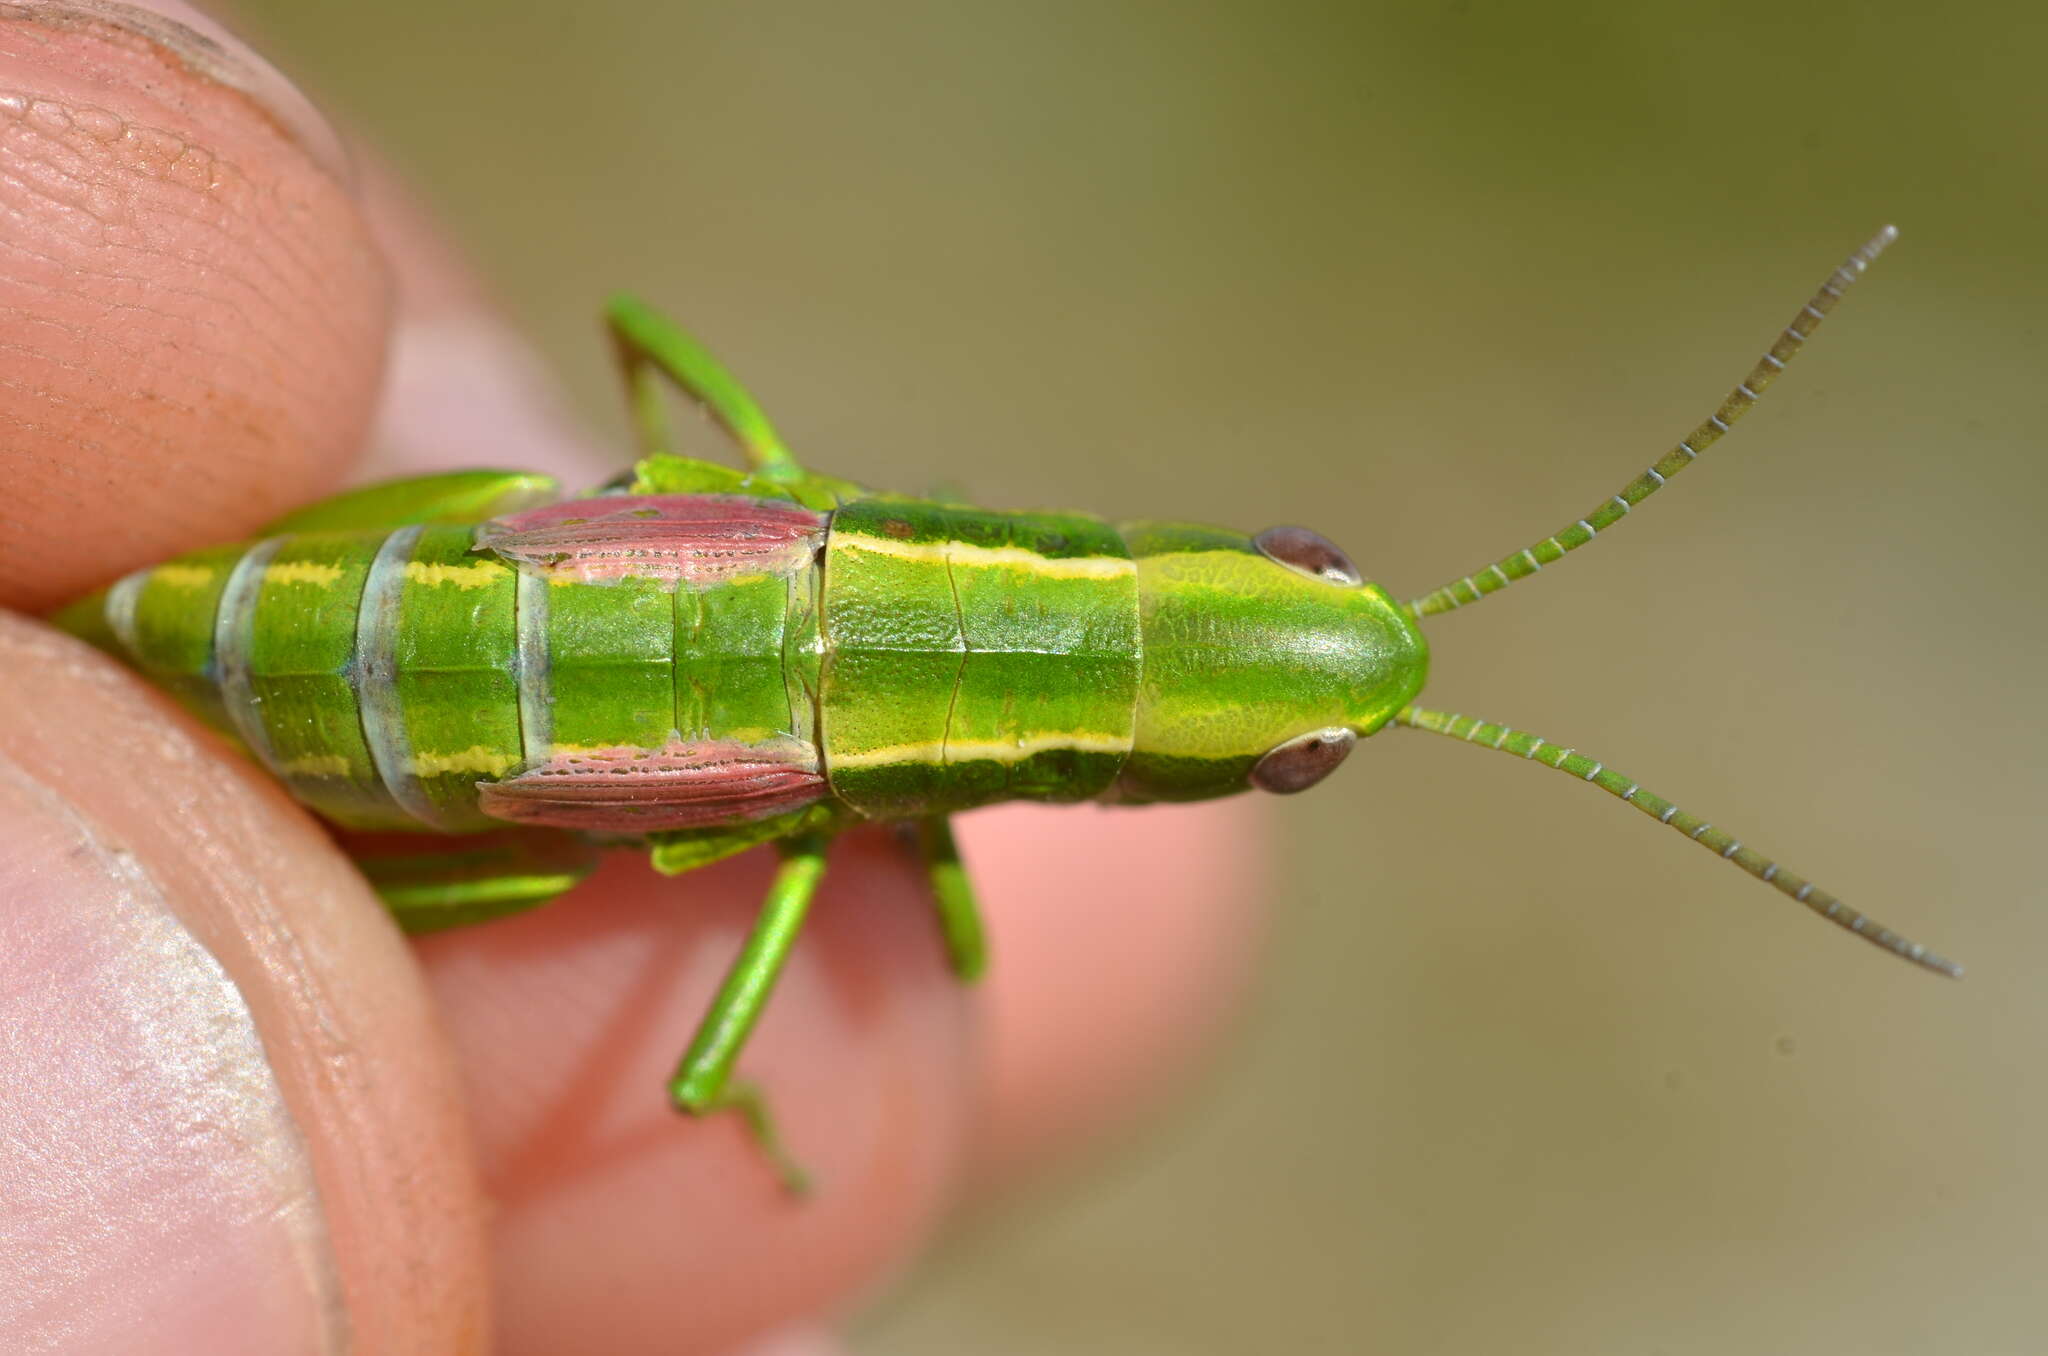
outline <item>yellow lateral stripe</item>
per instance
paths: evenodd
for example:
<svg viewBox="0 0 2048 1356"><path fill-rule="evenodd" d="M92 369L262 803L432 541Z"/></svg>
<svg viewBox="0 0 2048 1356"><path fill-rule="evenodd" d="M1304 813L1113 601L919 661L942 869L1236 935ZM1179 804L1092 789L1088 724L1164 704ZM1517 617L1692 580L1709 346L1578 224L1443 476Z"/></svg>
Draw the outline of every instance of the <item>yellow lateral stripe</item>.
<svg viewBox="0 0 2048 1356"><path fill-rule="evenodd" d="M431 586L452 584L462 591L490 586L508 572L508 568L498 562L481 560L471 564L459 565L412 560L407 562L404 568L404 577L408 582Z"/></svg>
<svg viewBox="0 0 2048 1356"><path fill-rule="evenodd" d="M716 737L717 743L752 747L753 751L769 757L786 757L795 762L817 763L817 750L811 743L791 737L784 731L762 727L739 726L721 730ZM693 744L673 730L664 746L649 746L637 744L588 744L550 743L550 758L575 758L617 754L623 751L649 755L670 754L685 751Z"/></svg>
<svg viewBox="0 0 2048 1356"><path fill-rule="evenodd" d="M276 772L285 777L348 777L353 769L349 758L343 755L330 754L326 755L310 755L290 760L279 765Z"/></svg>
<svg viewBox="0 0 2048 1356"><path fill-rule="evenodd" d="M302 583L326 588L339 581L344 572L341 566L313 561L288 561L269 565L265 569L263 579L265 584L278 583ZM158 576L164 572L160 568Z"/></svg>
<svg viewBox="0 0 2048 1356"><path fill-rule="evenodd" d="M172 563L160 566L149 572L149 581L180 589L196 589L208 585L215 576L215 570L209 566Z"/></svg>
<svg viewBox="0 0 2048 1356"><path fill-rule="evenodd" d="M971 761L991 761L1011 765L1043 752L1058 751L1116 754L1127 753L1133 745L1130 737L1102 733L1051 733L1010 741L926 741L830 755L828 764L835 770L908 762L922 762L948 765Z"/></svg>
<svg viewBox="0 0 2048 1356"><path fill-rule="evenodd" d="M936 542L904 542L847 531L834 531L830 539L833 549L850 548L906 560L931 563L948 562L959 565L1019 568L1044 578L1078 578L1107 579L1127 577L1136 573L1136 563L1129 558L1101 556L1050 558L1020 547L980 547L954 541Z"/></svg>
<svg viewBox="0 0 2048 1356"><path fill-rule="evenodd" d="M425 777L452 774L470 774L500 776L523 760L519 757L490 749L480 745L474 745L467 749L446 753L420 752L413 755L408 766L415 777Z"/></svg>

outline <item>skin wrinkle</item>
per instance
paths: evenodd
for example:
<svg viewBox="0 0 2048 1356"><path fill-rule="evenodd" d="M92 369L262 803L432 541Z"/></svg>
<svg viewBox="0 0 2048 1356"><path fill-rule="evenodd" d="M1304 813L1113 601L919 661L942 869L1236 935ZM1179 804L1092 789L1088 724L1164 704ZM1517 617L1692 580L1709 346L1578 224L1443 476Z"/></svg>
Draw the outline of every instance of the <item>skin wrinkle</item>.
<svg viewBox="0 0 2048 1356"><path fill-rule="evenodd" d="M37 184L12 174L0 176L0 184L91 222L91 243L109 249L148 253L145 243L110 238L107 228L119 226L141 234L134 213L136 195L132 190L115 193L106 183L84 185L114 195L115 201L73 201L56 190L105 169L89 162L61 138L70 128L37 127L43 141L69 153L70 167L59 167L41 144L34 147L7 146L11 152L36 151L14 161L25 172L39 166L52 172ZM251 218L246 203L262 193L231 165L166 131L121 121L125 136L166 138L183 148L180 158L203 156L209 171L204 189L178 184L165 173L151 173L131 159L122 163L119 172L145 184L168 184L193 189L197 203L223 209L225 219L247 231ZM21 240L10 240L6 246L40 262L68 267L80 276L130 286L151 296L192 302L199 314L186 314L133 300L115 303L111 308L218 331L221 327L202 313L219 296L164 280L108 268L89 268L55 255L32 252ZM254 302L258 310L276 310L276 297L301 295L314 264L291 253L292 241L287 234L277 240L301 277L289 279L273 271L269 256L250 254L245 260L268 272L263 278L244 281L230 273L214 278ZM213 354L215 362L275 381L275 365L287 366L311 382L322 373L300 342L283 343L256 329L250 337L263 345L262 354L273 366L259 367L254 356L239 351L240 338ZM0 118L9 99L31 99L35 108L62 107L67 114L97 113L110 118L117 116L87 105L63 105L16 90L0 89ZM188 212L175 214L180 222L214 228L215 247L234 255L239 251L233 235L220 233L221 217ZM115 345L122 328L94 328L91 343ZM56 224L48 217L16 212L25 227L49 229ZM159 213L175 204L159 197L148 204ZM16 286L34 286L31 279L10 279ZM313 320L325 325L327 318L316 311ZM26 118L16 116L12 121L26 127Z"/></svg>
<svg viewBox="0 0 2048 1356"><path fill-rule="evenodd" d="M92 983L100 1040L92 1046L16 1051L7 1062L17 1069L54 1064L50 1085L83 1081L110 1104L87 1113L95 1123L81 1127L49 1114L9 1134L17 1157L37 1165L11 1181L12 1208L0 1211L0 1327L51 1352L112 1337L131 1325L146 1332L158 1321L149 1291L130 1293L123 1277L104 1276L78 1256L77 1238L96 1236L95 1254L118 1263L157 1246L177 1247L191 1216L234 1212L277 1224L318 1320L320 1352L345 1351L348 1324L320 1197L306 1145L274 1079L252 1011L218 960L178 923L163 890L133 853L113 845L57 793L12 759L0 753L0 803L15 799L14 823L39 819L62 826L68 872L102 877L108 889L78 901L98 907L94 925L119 937L87 960L95 982L118 972L120 995L108 1002ZM91 1322L38 1323L38 1315L95 1290ZM154 1209L103 1211L110 1198L139 1187L149 1192ZM6 1029L33 1039L48 1010L11 1016ZM249 1313L298 1328L296 1321L248 1296ZM42 1239L50 1235L75 1241L60 1257ZM234 1274L247 1272L250 1257L219 1260ZM246 1222L225 1239L249 1245ZM59 939L54 954L62 962L69 939ZM263 1172L261 1183L247 1180L251 1164ZM9 1276L27 1287L10 1297ZM53 1189L35 1194L38 1176Z"/></svg>
<svg viewBox="0 0 2048 1356"><path fill-rule="evenodd" d="M0 4L0 22L24 23L54 30L86 31L102 40L126 46L209 83L236 92L278 132L294 143L338 181L347 184L353 180L351 161L343 144L307 99L268 62L228 36L211 18L175 0L152 11L111 0L65 0L61 3L32 2ZM161 10L176 10L176 19Z"/></svg>

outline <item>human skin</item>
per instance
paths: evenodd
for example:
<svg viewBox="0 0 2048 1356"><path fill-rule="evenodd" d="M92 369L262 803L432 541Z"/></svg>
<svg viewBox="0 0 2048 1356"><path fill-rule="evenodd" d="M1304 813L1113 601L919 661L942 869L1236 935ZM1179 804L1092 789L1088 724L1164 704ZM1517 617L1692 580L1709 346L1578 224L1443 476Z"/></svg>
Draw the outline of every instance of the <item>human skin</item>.
<svg viewBox="0 0 2048 1356"><path fill-rule="evenodd" d="M995 969L972 991L947 975L923 882L886 832L839 843L814 916L742 1066L773 1093L789 1142L822 1184L807 1202L787 1198L735 1123L678 1119L661 1096L665 1077L747 924L770 865L760 852L672 881L624 853L558 904L511 920L406 944L318 824L232 752L119 666L24 617L0 618L0 1184L0 1350L84 1352L831 1351L831 1320L903 1264L962 1196L1043 1165L1130 1116L1194 1055L1230 1007L1255 933L1261 862L1255 810L1240 803L1149 812L1007 808L965 818L961 835L989 911ZM0 8L0 485L0 602L31 615L172 553L245 535L274 514L359 477L480 463L549 470L578 485L605 476L625 454L596 449L560 415L528 356L399 193L255 55L184 6L69 3Z"/></svg>

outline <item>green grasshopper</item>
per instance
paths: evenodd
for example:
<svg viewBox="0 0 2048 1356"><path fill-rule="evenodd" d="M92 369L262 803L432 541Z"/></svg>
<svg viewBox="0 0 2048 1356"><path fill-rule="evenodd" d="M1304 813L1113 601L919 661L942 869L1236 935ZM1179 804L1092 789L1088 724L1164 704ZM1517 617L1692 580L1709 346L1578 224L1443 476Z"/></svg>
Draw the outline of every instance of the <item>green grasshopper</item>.
<svg viewBox="0 0 2048 1356"><path fill-rule="evenodd" d="M419 932L480 921L545 902L587 874L601 844L642 846L662 873L681 873L766 842L782 856L757 921L671 1080L672 1102L688 1114L739 1111L788 1184L802 1187L758 1092L732 1074L799 932L837 832L873 820L914 829L952 969L969 981L985 968L984 928L949 823L954 812L1009 799L1143 804L1306 789L1330 774L1360 739L1397 724L1528 758L1604 789L1866 940L1938 973L1961 970L1600 761L1512 728L1414 705L1429 665L1421 620L1483 598L1586 544L1681 472L1747 411L1896 232L1887 227L1833 273L1719 408L1656 463L1564 530L1419 598L1399 603L1319 534L1287 526L1252 535L1208 526L991 510L872 491L806 470L745 391L701 346L638 302L620 298L608 310L643 454L629 475L582 498L561 499L551 478L503 471L462 471L373 486L304 507L245 542L197 552L131 575L60 613L58 623L132 665L249 752L306 805L343 828L496 835L363 860L366 874L404 927ZM739 445L745 471L673 454L664 409L667 381L700 404Z"/></svg>

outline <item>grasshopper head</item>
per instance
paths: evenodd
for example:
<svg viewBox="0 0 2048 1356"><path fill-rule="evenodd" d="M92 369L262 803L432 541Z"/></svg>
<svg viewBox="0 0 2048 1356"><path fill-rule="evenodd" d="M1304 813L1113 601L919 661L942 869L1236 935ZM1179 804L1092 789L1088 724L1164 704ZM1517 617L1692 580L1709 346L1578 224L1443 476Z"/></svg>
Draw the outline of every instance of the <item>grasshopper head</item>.
<svg viewBox="0 0 2048 1356"><path fill-rule="evenodd" d="M1412 616L1376 585L1366 581L1344 553L1306 528L1276 528L1251 536L1222 529L1177 524L1135 523L1120 528L1137 564L1144 655L1133 748L1111 796L1125 802L1199 800L1256 788L1284 792L1303 790L1336 766L1357 739L1378 730L1421 689L1428 650Z"/></svg>

